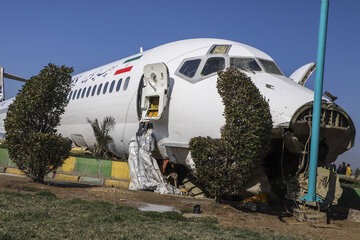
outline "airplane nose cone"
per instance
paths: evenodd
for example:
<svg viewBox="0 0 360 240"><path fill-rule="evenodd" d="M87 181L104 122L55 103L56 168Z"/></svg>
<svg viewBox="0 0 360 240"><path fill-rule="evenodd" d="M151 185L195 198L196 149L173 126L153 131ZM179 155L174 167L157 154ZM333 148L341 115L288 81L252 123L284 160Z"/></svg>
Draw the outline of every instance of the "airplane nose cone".
<svg viewBox="0 0 360 240"><path fill-rule="evenodd" d="M256 86L258 87L261 93L268 101L272 117L274 128L289 123L292 117L296 110L304 104L312 101L314 96L311 90L299 85L290 79L284 76L268 74L266 73L257 73L251 77Z"/></svg>

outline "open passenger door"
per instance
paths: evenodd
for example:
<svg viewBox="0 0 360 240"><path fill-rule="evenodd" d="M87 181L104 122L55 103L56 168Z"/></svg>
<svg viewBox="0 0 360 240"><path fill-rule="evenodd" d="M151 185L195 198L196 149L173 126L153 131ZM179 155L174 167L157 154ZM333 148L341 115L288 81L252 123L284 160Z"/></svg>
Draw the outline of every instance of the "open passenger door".
<svg viewBox="0 0 360 240"><path fill-rule="evenodd" d="M157 63L145 65L143 71L144 75L143 80L142 89L140 89L141 99L140 107L141 117L141 121L158 120L163 116L166 107L168 102L169 88L169 75L167 66L163 63Z"/></svg>

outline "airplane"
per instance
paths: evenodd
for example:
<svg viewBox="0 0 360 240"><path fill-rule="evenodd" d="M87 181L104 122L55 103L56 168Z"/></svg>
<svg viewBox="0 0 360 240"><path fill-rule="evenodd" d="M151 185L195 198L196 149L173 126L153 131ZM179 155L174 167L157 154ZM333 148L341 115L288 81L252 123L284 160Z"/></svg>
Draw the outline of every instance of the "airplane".
<svg viewBox="0 0 360 240"><path fill-rule="evenodd" d="M189 139L200 136L220 137L221 129L225 122L223 115L224 107L216 88L217 72L231 67L235 67L246 73L269 103L273 124L273 133L271 137L272 149L264 163L273 167L273 175L279 176L279 165L283 175L297 175L305 171L309 157L309 141L311 134L311 121L314 92L304 85L316 67L314 63L305 64L289 76L285 76L273 59L266 53L250 46L236 42L222 39L203 38L176 41L144 51L108 64L73 76L71 92L68 97L69 101L58 130L63 136L71 138L76 146L89 147L95 145L95 138L87 118L101 120L107 116L114 116L117 125L111 132L114 142L109 145L109 150L117 156L127 153L130 139L137 132L140 122L149 121L153 123L153 133L156 139L158 158L167 159L174 163L186 165L185 160L189 150ZM322 103L319 158L319 166L323 166L336 160L339 155L353 147L355 135L355 127L349 115L332 101L324 97ZM0 103L0 133L3 137L5 132L2 120L6 117L6 111L13 98Z"/></svg>

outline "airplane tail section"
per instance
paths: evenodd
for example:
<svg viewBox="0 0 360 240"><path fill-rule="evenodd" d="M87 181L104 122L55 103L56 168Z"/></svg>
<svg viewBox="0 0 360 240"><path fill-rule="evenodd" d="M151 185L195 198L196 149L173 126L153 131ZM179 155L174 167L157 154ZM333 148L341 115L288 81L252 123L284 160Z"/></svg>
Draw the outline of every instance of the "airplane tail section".
<svg viewBox="0 0 360 240"><path fill-rule="evenodd" d="M4 78L6 78L18 81L25 82L28 80L23 78L22 78L12 74L7 73L4 71L4 67L0 67L0 102L5 101L5 91L4 82Z"/></svg>

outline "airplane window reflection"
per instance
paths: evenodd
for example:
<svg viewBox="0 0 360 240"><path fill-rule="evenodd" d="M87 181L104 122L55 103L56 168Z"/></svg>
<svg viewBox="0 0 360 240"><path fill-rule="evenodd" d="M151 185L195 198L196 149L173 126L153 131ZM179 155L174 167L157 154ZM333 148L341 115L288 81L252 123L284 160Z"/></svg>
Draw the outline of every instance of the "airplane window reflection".
<svg viewBox="0 0 360 240"><path fill-rule="evenodd" d="M91 85L88 89L87 94L86 92L86 97L88 97L90 93L92 87Z"/></svg>
<svg viewBox="0 0 360 240"><path fill-rule="evenodd" d="M105 94L106 93L109 82L106 82L105 86L104 84L103 94Z"/></svg>
<svg viewBox="0 0 360 240"><path fill-rule="evenodd" d="M73 95L73 98L72 99L74 100L76 96L77 91L76 89Z"/></svg>
<svg viewBox="0 0 360 240"><path fill-rule="evenodd" d="M259 59L259 60L263 66L265 71L268 73L280 75L283 75L279 68L276 65L273 61L266 60L262 59Z"/></svg>
<svg viewBox="0 0 360 240"><path fill-rule="evenodd" d="M180 69L179 72L184 75L190 78L192 78L195 74L198 68L201 61L200 59L193 59L195 60L190 60L185 62Z"/></svg>
<svg viewBox="0 0 360 240"><path fill-rule="evenodd" d="M130 77L127 77L124 83L123 88L124 91L127 90L130 79Z"/></svg>
<svg viewBox="0 0 360 240"><path fill-rule="evenodd" d="M79 99L81 92L82 89L79 89L76 99Z"/></svg>
<svg viewBox="0 0 360 240"><path fill-rule="evenodd" d="M253 71L261 71L261 67L258 64L254 58L230 58L230 67L241 68L247 69Z"/></svg>
<svg viewBox="0 0 360 240"><path fill-rule="evenodd" d="M71 100L72 95L73 91L70 91L68 99Z"/></svg>
<svg viewBox="0 0 360 240"><path fill-rule="evenodd" d="M112 93L115 83L115 80L113 80L110 86L109 93Z"/></svg>
<svg viewBox="0 0 360 240"><path fill-rule="evenodd" d="M85 96L86 88L87 87L85 87L82 92L81 98L83 98Z"/></svg>
<svg viewBox="0 0 360 240"><path fill-rule="evenodd" d="M221 57L212 57L214 58L209 58L205 64L205 65L201 73L202 76L205 76L223 69L225 68L225 59Z"/></svg>
<svg viewBox="0 0 360 240"><path fill-rule="evenodd" d="M101 83L98 88L97 93L97 95L99 95L101 91L102 87L103 84Z"/></svg>
<svg viewBox="0 0 360 240"><path fill-rule="evenodd" d="M225 54L227 51L229 47L230 46L224 45L218 45L214 47L213 47L211 51L209 52L212 54Z"/></svg>
<svg viewBox="0 0 360 240"><path fill-rule="evenodd" d="M120 89L122 81L122 78L120 79L119 80L116 87L116 91L117 93Z"/></svg>
<svg viewBox="0 0 360 240"><path fill-rule="evenodd" d="M96 91L97 86L96 84L93 88L91 96L95 96L94 95Z"/></svg>

